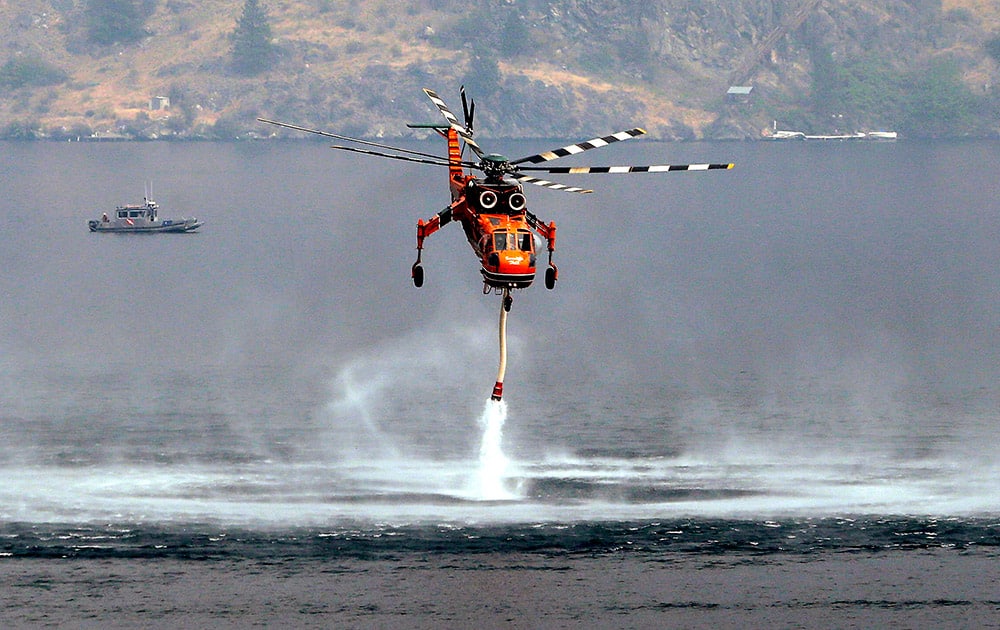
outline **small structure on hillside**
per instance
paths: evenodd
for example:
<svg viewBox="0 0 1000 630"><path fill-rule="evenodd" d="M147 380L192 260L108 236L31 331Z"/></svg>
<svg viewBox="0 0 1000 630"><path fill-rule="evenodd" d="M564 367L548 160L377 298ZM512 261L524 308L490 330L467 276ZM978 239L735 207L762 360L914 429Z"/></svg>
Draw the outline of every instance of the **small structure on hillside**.
<svg viewBox="0 0 1000 630"><path fill-rule="evenodd" d="M754 86L732 86L727 90L726 97L726 102L731 104L746 103L750 103Z"/></svg>
<svg viewBox="0 0 1000 630"><path fill-rule="evenodd" d="M150 99L149 108L151 111L165 110L170 108L170 101L169 97L163 96L155 96Z"/></svg>

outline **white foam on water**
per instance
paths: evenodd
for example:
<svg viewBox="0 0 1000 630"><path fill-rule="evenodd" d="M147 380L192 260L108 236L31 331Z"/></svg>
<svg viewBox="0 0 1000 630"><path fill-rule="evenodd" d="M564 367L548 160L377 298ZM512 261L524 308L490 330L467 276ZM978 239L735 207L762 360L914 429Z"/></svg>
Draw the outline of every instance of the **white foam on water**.
<svg viewBox="0 0 1000 630"><path fill-rule="evenodd" d="M732 466L665 458L571 458L531 461L510 459L499 446L505 406L490 403L482 419L494 422L485 428L481 457L444 461L401 459L371 460L365 464L325 463L303 464L264 462L234 466L207 465L155 466L102 465L74 468L52 466L0 468L0 520L31 522L159 522L210 521L288 525L331 524L341 522L523 522L698 517L769 517L787 515L819 516L873 514L980 515L1000 513L1000 492L994 483L999 469L969 469L947 461L910 464L831 462L809 467L776 462ZM532 489L519 494L519 482Z"/></svg>

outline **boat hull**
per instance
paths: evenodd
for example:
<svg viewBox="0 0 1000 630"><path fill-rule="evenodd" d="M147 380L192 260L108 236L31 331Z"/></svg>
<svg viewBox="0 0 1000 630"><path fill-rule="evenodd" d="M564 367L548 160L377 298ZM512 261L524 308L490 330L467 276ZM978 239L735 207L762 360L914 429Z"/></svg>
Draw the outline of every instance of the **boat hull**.
<svg viewBox="0 0 1000 630"><path fill-rule="evenodd" d="M88 225L91 232L126 233L170 233L189 232L198 229L203 223L195 219L188 219L184 220L166 220L144 225L122 225L115 222L105 222L94 220L89 221Z"/></svg>

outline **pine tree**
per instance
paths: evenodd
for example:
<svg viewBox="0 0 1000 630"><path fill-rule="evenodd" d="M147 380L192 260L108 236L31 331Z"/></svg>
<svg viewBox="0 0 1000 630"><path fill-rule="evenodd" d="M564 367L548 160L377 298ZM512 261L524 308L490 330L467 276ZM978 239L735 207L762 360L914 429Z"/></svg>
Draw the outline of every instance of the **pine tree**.
<svg viewBox="0 0 1000 630"><path fill-rule="evenodd" d="M232 67L236 72L246 75L254 75L270 68L274 60L274 50L271 42L272 36L266 8L256 0L246 0L243 9L242 16L238 19L236 28L232 35Z"/></svg>
<svg viewBox="0 0 1000 630"><path fill-rule="evenodd" d="M140 39L145 36L145 21L148 13L140 3L135 0L88 0L85 6L84 11L88 36L91 41L104 45L115 43L129 43Z"/></svg>

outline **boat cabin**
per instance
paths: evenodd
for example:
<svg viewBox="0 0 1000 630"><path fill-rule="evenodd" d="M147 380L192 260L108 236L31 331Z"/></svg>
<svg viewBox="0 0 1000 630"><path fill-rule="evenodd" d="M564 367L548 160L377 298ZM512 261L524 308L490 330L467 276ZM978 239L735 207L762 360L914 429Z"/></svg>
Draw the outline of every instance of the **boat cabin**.
<svg viewBox="0 0 1000 630"><path fill-rule="evenodd" d="M158 204L148 200L144 205L132 205L118 206L116 209L116 218L120 221L128 221L143 218L150 222L156 221Z"/></svg>

